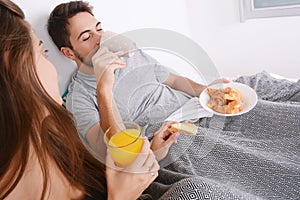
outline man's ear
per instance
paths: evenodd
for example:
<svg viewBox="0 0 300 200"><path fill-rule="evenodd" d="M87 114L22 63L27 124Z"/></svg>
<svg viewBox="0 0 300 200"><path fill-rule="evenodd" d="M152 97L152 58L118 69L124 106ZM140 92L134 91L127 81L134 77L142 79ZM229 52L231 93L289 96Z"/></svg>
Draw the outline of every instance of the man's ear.
<svg viewBox="0 0 300 200"><path fill-rule="evenodd" d="M76 57L75 56L74 52L68 47L62 47L60 50L64 56L70 59L75 60Z"/></svg>

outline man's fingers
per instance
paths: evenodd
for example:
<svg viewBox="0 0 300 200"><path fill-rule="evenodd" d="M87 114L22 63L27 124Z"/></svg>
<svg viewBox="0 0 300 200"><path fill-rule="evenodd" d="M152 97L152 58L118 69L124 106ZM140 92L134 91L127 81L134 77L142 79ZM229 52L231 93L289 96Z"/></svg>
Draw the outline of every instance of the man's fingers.
<svg viewBox="0 0 300 200"><path fill-rule="evenodd" d="M121 56L132 51L136 49L136 44L132 40L121 34L113 33L115 32L106 31L102 36L101 41L101 45L105 46L111 51L114 53L119 52L120 55L118 56ZM123 52L122 54L120 53Z"/></svg>
<svg viewBox="0 0 300 200"><path fill-rule="evenodd" d="M121 50L122 51L115 52L114 54L119 57L123 56L125 53L128 53L126 52L125 52Z"/></svg>
<svg viewBox="0 0 300 200"><path fill-rule="evenodd" d="M100 66L104 66L108 65L118 59L119 59L118 56L114 55L113 53L109 51L107 47L103 46L104 47L99 48L96 53L92 56L92 61L94 65L97 64Z"/></svg>
<svg viewBox="0 0 300 200"><path fill-rule="evenodd" d="M97 49L95 49L96 52L95 53L92 57L92 60L94 58L98 58L107 53L108 52L109 52L108 48L104 46L102 46Z"/></svg>
<svg viewBox="0 0 300 200"><path fill-rule="evenodd" d="M217 79L213 81L213 82L208 85L209 86L211 86L215 84L225 83L229 83L232 82L228 79L224 78L219 78L221 79Z"/></svg>
<svg viewBox="0 0 300 200"><path fill-rule="evenodd" d="M100 64L101 66L105 67L110 64L111 64L117 60L119 60L119 58L112 53L110 52L108 52L99 56L95 55L92 61L94 65L96 61L96 64Z"/></svg>

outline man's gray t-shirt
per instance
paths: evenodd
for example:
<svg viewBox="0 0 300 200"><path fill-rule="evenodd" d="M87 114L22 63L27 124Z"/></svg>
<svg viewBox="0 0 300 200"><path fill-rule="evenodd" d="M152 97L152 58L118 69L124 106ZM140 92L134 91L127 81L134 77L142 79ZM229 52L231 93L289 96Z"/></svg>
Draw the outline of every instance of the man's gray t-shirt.
<svg viewBox="0 0 300 200"><path fill-rule="evenodd" d="M173 89L163 83L168 77L170 72L167 68L161 65L154 59L140 50L137 50L133 56L129 58L125 57L121 58L127 63L125 68L116 70L115 75L115 81L113 89L114 96L119 110L123 120L132 120L141 125L144 126L149 123L161 122L190 99L190 96L185 93ZM73 113L77 127L81 135L85 138L87 131L96 123L100 121L98 110L96 91L96 79L95 75L88 75L78 71L73 77L69 88L69 92L66 101L66 108Z"/></svg>

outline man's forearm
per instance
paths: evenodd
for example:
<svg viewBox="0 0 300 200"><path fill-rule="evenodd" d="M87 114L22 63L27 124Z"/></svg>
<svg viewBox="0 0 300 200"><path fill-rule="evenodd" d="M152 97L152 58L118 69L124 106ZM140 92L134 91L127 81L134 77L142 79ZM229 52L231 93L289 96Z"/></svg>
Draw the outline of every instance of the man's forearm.
<svg viewBox="0 0 300 200"><path fill-rule="evenodd" d="M97 96L98 106L100 121L99 123L93 125L88 131L86 135L87 141L89 142L90 146L93 150L100 160L105 160L106 152L106 148L104 140L104 134L106 130L112 126L114 126L119 119L119 115L120 116L115 104L112 92L107 89L105 91L105 88L97 87Z"/></svg>
<svg viewBox="0 0 300 200"><path fill-rule="evenodd" d="M97 89L97 94L98 106L100 118L100 125L104 132L111 126L115 124L118 122L122 121L122 119L114 99L112 91L102 90L104 89L98 88Z"/></svg>
<svg viewBox="0 0 300 200"><path fill-rule="evenodd" d="M168 79L165 83L167 85L174 89L184 92L192 96L198 97L203 90L207 87L206 85L202 85L193 81L190 79L185 77L179 76L172 74L171 73Z"/></svg>
<svg viewBox="0 0 300 200"><path fill-rule="evenodd" d="M206 85L202 85L193 81L190 79L182 77L184 80L185 78L185 80L180 83L177 84L177 89L185 92L191 95L191 96L198 97L199 97L200 93L207 87ZM183 82L183 84L181 83ZM179 80L178 81L179 83Z"/></svg>

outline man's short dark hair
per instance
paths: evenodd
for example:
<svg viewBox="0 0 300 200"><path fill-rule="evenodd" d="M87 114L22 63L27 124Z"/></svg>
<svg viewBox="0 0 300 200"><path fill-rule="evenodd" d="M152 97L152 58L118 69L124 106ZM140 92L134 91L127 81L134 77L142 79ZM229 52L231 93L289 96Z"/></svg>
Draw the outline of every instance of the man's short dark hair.
<svg viewBox="0 0 300 200"><path fill-rule="evenodd" d="M70 1L70 2L57 5L54 9L50 14L47 25L48 32L53 41L59 50L63 47L68 47L72 49L73 49L72 45L70 41L70 32L68 28L69 23L69 19L81 12L87 12L93 15L92 11L93 7L89 5L89 3L81 1Z"/></svg>

